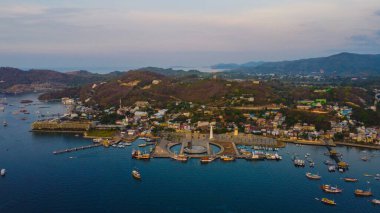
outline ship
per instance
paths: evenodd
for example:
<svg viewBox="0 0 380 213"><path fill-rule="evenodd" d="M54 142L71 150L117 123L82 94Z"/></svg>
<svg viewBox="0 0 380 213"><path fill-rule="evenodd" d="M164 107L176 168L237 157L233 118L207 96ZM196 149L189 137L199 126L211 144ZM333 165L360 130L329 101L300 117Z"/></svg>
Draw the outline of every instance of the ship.
<svg viewBox="0 0 380 213"><path fill-rule="evenodd" d="M204 164L212 162L214 159L215 161L215 158L210 156L204 156L206 157L201 157L200 160L201 163Z"/></svg>
<svg viewBox="0 0 380 213"><path fill-rule="evenodd" d="M335 201L333 200L331 200L327 198L323 198L322 197L321 202L328 205L336 205Z"/></svg>
<svg viewBox="0 0 380 213"><path fill-rule="evenodd" d="M230 156L223 155L219 158L223 161L233 161L236 159L234 157Z"/></svg>
<svg viewBox="0 0 380 213"><path fill-rule="evenodd" d="M320 180L321 178L321 176L317 174L313 174L309 172L307 174L306 172L306 177L313 180Z"/></svg>
<svg viewBox="0 0 380 213"><path fill-rule="evenodd" d="M132 170L132 173L131 173L133 177L134 178L138 180L141 180L141 174L136 170Z"/></svg>
<svg viewBox="0 0 380 213"><path fill-rule="evenodd" d="M333 187L329 185L324 184L324 185L321 186L321 188L324 192L331 193L341 193L342 191L342 189L340 189L337 187Z"/></svg>
<svg viewBox="0 0 380 213"><path fill-rule="evenodd" d="M359 180L355 178L351 178L347 177L342 179L346 182L356 182Z"/></svg>
<svg viewBox="0 0 380 213"><path fill-rule="evenodd" d="M366 191L365 190L357 189L354 191L355 196L361 196L363 197L372 196L372 193L370 189Z"/></svg>

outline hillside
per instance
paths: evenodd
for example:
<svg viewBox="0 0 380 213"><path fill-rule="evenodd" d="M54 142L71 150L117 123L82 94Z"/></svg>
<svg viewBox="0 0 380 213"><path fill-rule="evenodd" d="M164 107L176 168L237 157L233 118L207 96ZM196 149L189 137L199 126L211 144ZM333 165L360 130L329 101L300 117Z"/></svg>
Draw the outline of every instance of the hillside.
<svg viewBox="0 0 380 213"><path fill-rule="evenodd" d="M241 66L232 70L235 75L238 74L245 75L243 74L266 73L289 74L307 74L318 73L330 76L380 76L380 54L373 55L367 54L340 53L332 56L289 61L271 62L266 62L253 67Z"/></svg>
<svg viewBox="0 0 380 213"><path fill-rule="evenodd" d="M17 88L24 88L19 92L24 92L28 90L33 90L37 87L43 85L47 88L47 87L64 86L77 86L89 83L108 80L116 77L121 75L121 72L114 72L107 74L98 74L92 73L85 71L79 71L64 73L59 72L51 70L40 70L34 69L26 71L20 69L8 67L0 67L0 90L3 92L18 92Z"/></svg>

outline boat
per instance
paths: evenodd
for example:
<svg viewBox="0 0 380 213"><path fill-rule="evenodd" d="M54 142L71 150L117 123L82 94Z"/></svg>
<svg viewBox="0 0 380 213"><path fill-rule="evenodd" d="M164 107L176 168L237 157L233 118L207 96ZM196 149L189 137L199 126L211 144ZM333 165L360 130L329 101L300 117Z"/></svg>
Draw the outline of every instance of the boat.
<svg viewBox="0 0 380 213"><path fill-rule="evenodd" d="M323 198L322 197L321 202L328 205L336 205L335 201L333 200L331 200L327 198Z"/></svg>
<svg viewBox="0 0 380 213"><path fill-rule="evenodd" d="M361 196L363 197L372 196L372 193L370 189L366 191L365 190L357 189L354 191L355 196Z"/></svg>
<svg viewBox="0 0 380 213"><path fill-rule="evenodd" d="M356 182L359 180L355 178L351 178L347 177L342 179L346 182Z"/></svg>
<svg viewBox="0 0 380 213"><path fill-rule="evenodd" d="M138 180L141 180L141 174L136 170L132 170L132 173L131 173L133 177L134 178Z"/></svg>
<svg viewBox="0 0 380 213"><path fill-rule="evenodd" d="M336 167L334 166L329 166L328 169L329 172L335 172L336 171Z"/></svg>
<svg viewBox="0 0 380 213"><path fill-rule="evenodd" d="M129 142L128 142L124 144L127 146L131 146L133 144Z"/></svg>
<svg viewBox="0 0 380 213"><path fill-rule="evenodd" d="M200 160L201 163L204 164L212 162L214 159L215 161L215 158L210 156L204 156L206 157L201 157Z"/></svg>
<svg viewBox="0 0 380 213"><path fill-rule="evenodd" d="M314 162L310 162L309 165L309 167L313 168L315 165L315 163Z"/></svg>
<svg viewBox="0 0 380 213"><path fill-rule="evenodd" d="M331 193L341 193L342 191L342 189L340 189L337 187L333 187L329 185L324 184L324 185L321 186L321 188L324 192Z"/></svg>
<svg viewBox="0 0 380 213"><path fill-rule="evenodd" d="M374 200L371 200L371 204L372 203L376 205L380 205L380 200L376 199L372 199Z"/></svg>
<svg viewBox="0 0 380 213"><path fill-rule="evenodd" d="M8 126L8 124L4 119L3 124L4 127Z"/></svg>
<svg viewBox="0 0 380 213"><path fill-rule="evenodd" d="M0 171L0 175L3 176L5 176L6 172L6 169L1 169Z"/></svg>
<svg viewBox="0 0 380 213"><path fill-rule="evenodd" d="M182 154L177 155L177 154L171 157L171 158L178 161L185 162L189 159L188 158L186 155Z"/></svg>
<svg viewBox="0 0 380 213"><path fill-rule="evenodd" d="M141 144L139 144L138 147L146 147L148 145L145 143Z"/></svg>
<svg viewBox="0 0 380 213"><path fill-rule="evenodd" d="M234 157L230 156L223 155L219 158L223 161L233 161L236 159Z"/></svg>
<svg viewBox="0 0 380 213"><path fill-rule="evenodd" d="M245 159L248 160L264 160L266 158L265 155L261 154L258 154L254 152L253 151L252 155L246 157Z"/></svg>
<svg viewBox="0 0 380 213"><path fill-rule="evenodd" d="M94 138L93 141L95 143L100 143L102 140L102 138Z"/></svg>
<svg viewBox="0 0 380 213"><path fill-rule="evenodd" d="M321 176L317 174L313 174L309 172L307 174L306 172L306 177L313 180L320 180L321 178Z"/></svg>
<svg viewBox="0 0 380 213"><path fill-rule="evenodd" d="M277 153L275 153L275 158L277 161L282 160L282 156Z"/></svg>
<svg viewBox="0 0 380 213"><path fill-rule="evenodd" d="M362 174L366 177L372 177L373 175L365 173L366 174Z"/></svg>
<svg viewBox="0 0 380 213"><path fill-rule="evenodd" d="M305 161L304 160L296 159L293 161L295 166L298 167L304 167L305 165Z"/></svg>
<svg viewBox="0 0 380 213"><path fill-rule="evenodd" d="M363 161L368 161L369 159L369 157L367 156L365 156L360 159Z"/></svg>
<svg viewBox="0 0 380 213"><path fill-rule="evenodd" d="M21 100L20 103L22 104L26 104L31 103L34 101L30 100Z"/></svg>

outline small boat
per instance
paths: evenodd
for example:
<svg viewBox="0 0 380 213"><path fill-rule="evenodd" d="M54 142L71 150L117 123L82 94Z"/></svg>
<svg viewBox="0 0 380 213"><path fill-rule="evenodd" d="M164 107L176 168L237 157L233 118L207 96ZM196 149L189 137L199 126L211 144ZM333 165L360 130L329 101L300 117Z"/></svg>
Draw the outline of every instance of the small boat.
<svg viewBox="0 0 380 213"><path fill-rule="evenodd" d="M370 189L366 191L360 189L356 189L354 192L355 196L361 196L363 197L372 196L372 193Z"/></svg>
<svg viewBox="0 0 380 213"><path fill-rule="evenodd" d="M204 156L206 157L201 157L200 160L201 163L204 164L212 162L214 159L215 161L215 158L210 156Z"/></svg>
<svg viewBox="0 0 380 213"><path fill-rule="evenodd" d="M363 173L363 176L368 177L372 177L373 175L365 173L364 175Z"/></svg>
<svg viewBox="0 0 380 213"><path fill-rule="evenodd" d="M365 156L360 159L363 161L368 161L369 159L369 157L367 156Z"/></svg>
<svg viewBox="0 0 380 213"><path fill-rule="evenodd" d="M178 161L185 162L189 159L188 158L187 156L183 154L178 154L180 155L175 155L172 157L171 158Z"/></svg>
<svg viewBox="0 0 380 213"><path fill-rule="evenodd" d="M329 172L335 172L336 171L336 167L334 166L329 166L328 169Z"/></svg>
<svg viewBox="0 0 380 213"><path fill-rule="evenodd" d="M309 165L309 167L313 168L315 165L315 163L314 162L310 162Z"/></svg>
<svg viewBox="0 0 380 213"><path fill-rule="evenodd" d="M131 146L133 144L129 142L128 142L124 144L126 145L124 146Z"/></svg>
<svg viewBox="0 0 380 213"><path fill-rule="evenodd" d="M233 161L236 159L234 158L235 157L229 156L224 155L219 158L223 161Z"/></svg>
<svg viewBox="0 0 380 213"><path fill-rule="evenodd" d="M342 179L346 182L358 182L358 179L354 178L351 178L347 177Z"/></svg>
<svg viewBox="0 0 380 213"><path fill-rule="evenodd" d="M321 178L321 176L317 174L313 174L309 172L307 174L306 172L306 177L313 180L320 180Z"/></svg>
<svg viewBox="0 0 380 213"><path fill-rule="evenodd" d="M375 205L380 205L380 200L376 199L373 199L371 202Z"/></svg>
<svg viewBox="0 0 380 213"><path fill-rule="evenodd" d="M296 159L293 161L295 166L298 167L304 167L305 165L305 161L304 160Z"/></svg>
<svg viewBox="0 0 380 213"><path fill-rule="evenodd" d="M146 147L148 145L145 143L141 144L139 144L138 147Z"/></svg>
<svg viewBox="0 0 380 213"><path fill-rule="evenodd" d="M136 180L141 180L141 175L137 170L133 170L131 174L132 174L133 178L138 179Z"/></svg>
<svg viewBox="0 0 380 213"><path fill-rule="evenodd" d="M1 169L0 171L0 175L3 176L5 176L6 172L6 169Z"/></svg>
<svg viewBox="0 0 380 213"><path fill-rule="evenodd" d="M4 119L3 124L4 127L8 126L8 124Z"/></svg>
<svg viewBox="0 0 380 213"><path fill-rule="evenodd" d="M100 143L102 140L102 138L94 138L93 141L95 143Z"/></svg>
<svg viewBox="0 0 380 213"><path fill-rule="evenodd" d="M324 184L324 185L321 186L321 188L324 192L331 193L341 193L342 191L342 189L340 189L337 187L333 187L329 185Z"/></svg>
<svg viewBox="0 0 380 213"><path fill-rule="evenodd" d="M328 198L323 198L322 197L321 202L328 205L336 205L335 201L334 200L326 199Z"/></svg>

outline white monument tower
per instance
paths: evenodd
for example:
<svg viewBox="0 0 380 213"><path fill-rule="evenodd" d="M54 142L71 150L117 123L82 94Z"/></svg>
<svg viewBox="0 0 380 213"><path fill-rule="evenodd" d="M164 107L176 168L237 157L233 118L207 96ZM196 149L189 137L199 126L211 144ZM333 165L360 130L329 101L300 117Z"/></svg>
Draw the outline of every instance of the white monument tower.
<svg viewBox="0 0 380 213"><path fill-rule="evenodd" d="M213 134L213 127L211 123L210 125L210 137L209 138L210 140L214 139Z"/></svg>

